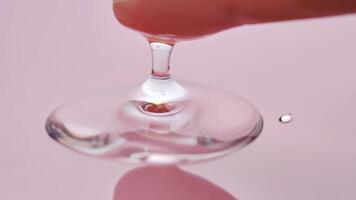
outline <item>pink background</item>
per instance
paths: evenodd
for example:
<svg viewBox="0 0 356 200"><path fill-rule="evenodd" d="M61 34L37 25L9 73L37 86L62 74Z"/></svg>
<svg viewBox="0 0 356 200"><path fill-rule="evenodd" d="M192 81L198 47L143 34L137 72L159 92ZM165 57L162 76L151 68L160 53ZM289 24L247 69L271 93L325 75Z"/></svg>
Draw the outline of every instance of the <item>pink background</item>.
<svg viewBox="0 0 356 200"><path fill-rule="evenodd" d="M211 181L237 198L244 200L315 200L356 199L356 193L356 124L355 120L356 106L356 15L249 26L233 29L204 39L177 44L172 61L172 72L176 79L190 80L231 90L247 98L261 110L265 119L265 129L257 141L243 150L222 159L197 165L185 166L183 169ZM149 72L150 58L149 48L143 37L117 24L111 11L111 2L94 0L48 1L44 0L0 0L0 126L1 130L0 151L0 200L41 199L61 200L65 199L78 200L112 199L115 186L120 177L136 166L123 163L95 159L72 152L55 143L45 134L44 125L46 117L56 106L77 95L94 89L128 85L142 82ZM295 118L291 124L279 124L279 116L291 112Z"/></svg>

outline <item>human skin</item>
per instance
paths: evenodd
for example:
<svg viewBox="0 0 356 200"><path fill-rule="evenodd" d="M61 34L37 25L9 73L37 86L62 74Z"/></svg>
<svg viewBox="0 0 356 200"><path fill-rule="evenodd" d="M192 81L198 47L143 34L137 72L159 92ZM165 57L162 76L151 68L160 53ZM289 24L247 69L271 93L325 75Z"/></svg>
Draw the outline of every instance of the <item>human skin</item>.
<svg viewBox="0 0 356 200"><path fill-rule="evenodd" d="M174 38L174 40L185 39L189 39L215 33L230 28L246 24L254 24L279 21L309 18L337 15L352 13L356 12L356 0L115 0L113 7L116 18L126 26L151 36L158 36L168 38Z"/></svg>
<svg viewBox="0 0 356 200"><path fill-rule="evenodd" d="M235 12L238 13L237 20L242 24L259 23L275 21L291 20L296 19L309 18L327 16L338 15L343 14L352 13L356 12L356 0L230 0L234 6Z"/></svg>

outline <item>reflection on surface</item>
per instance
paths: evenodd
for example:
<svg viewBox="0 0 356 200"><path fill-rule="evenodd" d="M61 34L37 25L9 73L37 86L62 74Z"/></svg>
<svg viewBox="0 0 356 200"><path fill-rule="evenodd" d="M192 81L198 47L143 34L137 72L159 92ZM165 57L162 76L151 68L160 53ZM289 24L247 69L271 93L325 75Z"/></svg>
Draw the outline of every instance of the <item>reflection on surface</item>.
<svg viewBox="0 0 356 200"><path fill-rule="evenodd" d="M135 169L127 173L120 179L115 188L113 200L238 200L221 188L202 178L184 171L174 166L152 166L150 167L143 167Z"/></svg>

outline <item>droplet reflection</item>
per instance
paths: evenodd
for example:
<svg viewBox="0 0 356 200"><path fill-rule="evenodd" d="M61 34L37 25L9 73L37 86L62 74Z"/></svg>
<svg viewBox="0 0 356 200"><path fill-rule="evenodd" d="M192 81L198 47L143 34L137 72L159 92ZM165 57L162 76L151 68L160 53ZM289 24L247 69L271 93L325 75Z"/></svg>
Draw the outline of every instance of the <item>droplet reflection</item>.
<svg viewBox="0 0 356 200"><path fill-rule="evenodd" d="M184 171L174 166L152 166L150 167L140 167L128 172L120 179L115 188L114 193L113 200L183 200L195 200L199 199L206 200L238 200L222 188L201 177L195 175Z"/></svg>

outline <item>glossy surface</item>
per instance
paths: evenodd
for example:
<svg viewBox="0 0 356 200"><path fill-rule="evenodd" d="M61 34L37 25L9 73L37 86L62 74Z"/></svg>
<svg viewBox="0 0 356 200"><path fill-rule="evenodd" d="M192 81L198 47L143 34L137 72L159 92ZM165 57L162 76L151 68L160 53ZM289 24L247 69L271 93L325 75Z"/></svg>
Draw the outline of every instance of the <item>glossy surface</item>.
<svg viewBox="0 0 356 200"><path fill-rule="evenodd" d="M125 174L118 182L114 191L113 200L143 200L141 199L150 200L194 200L200 199L209 200L238 200L223 189L203 178L172 166L166 167L142 167L134 169Z"/></svg>
<svg viewBox="0 0 356 200"><path fill-rule="evenodd" d="M276 200L317 200L354 199L356 195L355 154L356 127L355 122L356 104L355 72L356 30L356 15L326 19L248 26L231 30L194 42L177 45L172 63L175 79L191 80L232 91L246 97L258 107L265 118L264 133L252 144L240 152L212 162L184 167L184 170L208 180L237 198L243 200L271 199ZM133 85L145 79L150 70L150 59L149 48L144 38L118 25L111 11L112 2L92 0L53 1L43 0L30 1L2 0L0 8L0 84L1 160L0 199L7 200L32 199L69 200L112 200L117 180L134 166L115 162L103 161L74 153L57 144L48 137L44 129L44 123L49 113L57 106L76 95L102 88ZM293 114L293 122L288 124L277 122L280 115L289 112ZM217 73L224 74L224 82L218 77ZM120 74L127 74L124 80Z"/></svg>

